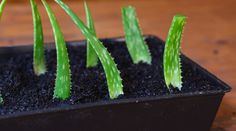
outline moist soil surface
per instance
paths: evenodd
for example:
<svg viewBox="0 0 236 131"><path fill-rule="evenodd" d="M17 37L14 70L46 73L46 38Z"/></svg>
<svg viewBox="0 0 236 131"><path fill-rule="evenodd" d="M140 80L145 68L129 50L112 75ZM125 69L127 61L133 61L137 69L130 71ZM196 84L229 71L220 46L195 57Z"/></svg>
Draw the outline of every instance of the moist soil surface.
<svg viewBox="0 0 236 131"><path fill-rule="evenodd" d="M56 53L55 49L45 50L46 56L48 73L40 76L36 76L33 71L32 58L32 53L26 53L15 55L15 56L0 64L0 88L4 101L3 105L0 105L0 115L11 114L19 112L29 111L54 107L103 101L110 100L109 97L107 85L104 72L100 62L97 67L91 68L86 68L86 46L74 46L68 44L68 49L70 60L72 76L72 81L71 96L68 100L64 101L53 99L53 93L56 68ZM182 66L183 86L181 91L172 87L169 91L164 83L162 60L163 62L163 43L157 39L153 38L147 40L152 56L152 64L150 65L142 63L138 64L133 64L124 42L113 42L108 40L104 40L104 44L110 52L118 66L118 68L121 72L121 76L123 80L124 90L124 95L119 97L118 99L122 99L152 96L160 96L172 94L188 93L208 91L213 91L222 90L223 87L213 83L212 81L208 80L206 76L202 74L200 70L187 62L186 60L182 59Z"/></svg>

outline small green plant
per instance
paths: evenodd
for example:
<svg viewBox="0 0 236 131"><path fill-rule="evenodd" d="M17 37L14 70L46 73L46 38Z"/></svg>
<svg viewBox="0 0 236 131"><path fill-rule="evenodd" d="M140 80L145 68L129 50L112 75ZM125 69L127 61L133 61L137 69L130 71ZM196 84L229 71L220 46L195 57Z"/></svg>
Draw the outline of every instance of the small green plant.
<svg viewBox="0 0 236 131"><path fill-rule="evenodd" d="M57 69L55 87L54 94L54 98L62 99L63 100L67 99L70 95L71 81L71 75L69 62L69 58L65 42L63 35L60 29L59 25L53 12L51 8L47 3L45 0L42 0L42 1L47 12L53 29L56 46L57 58Z"/></svg>
<svg viewBox="0 0 236 131"><path fill-rule="evenodd" d="M186 21L186 17L181 15L178 15L174 16L167 38L165 46L164 55L164 60L163 64L164 68L164 76L167 87L169 88L170 84L171 85L180 89L181 89L182 85L181 67L180 58L180 45L182 37L183 29Z"/></svg>
<svg viewBox="0 0 236 131"><path fill-rule="evenodd" d="M149 64L151 64L151 55L148 47L144 40L141 30L139 26L138 20L136 17L135 7L129 6L128 7L124 7L122 10L123 25L125 33L126 42L128 50L134 63L136 64L142 61L143 62Z"/></svg>
<svg viewBox="0 0 236 131"><path fill-rule="evenodd" d="M97 65L98 63L98 59L97 55L92 46L90 41L89 40L88 38L87 40L87 52L86 67L93 67ZM84 4L86 15L87 21L87 25L93 35L96 36L96 33L93 20L91 14L90 10L86 2L84 2Z"/></svg>
<svg viewBox="0 0 236 131"><path fill-rule="evenodd" d="M86 26L78 16L65 4L60 0L55 0L62 8L71 18L84 35L90 42L91 47L92 46L101 62L105 72L107 80L109 94L111 99L117 98L119 95L123 94L123 89L122 80L120 76L120 73L113 59L107 50L103 45L93 33L90 29L86 27Z"/></svg>
<svg viewBox="0 0 236 131"><path fill-rule="evenodd" d="M4 10L7 0L2 0L0 4L0 18L1 18L3 10Z"/></svg>
<svg viewBox="0 0 236 131"><path fill-rule="evenodd" d="M87 21L87 27L83 22L69 7L60 0L55 0L67 14L68 14L75 24L81 31L87 40L87 52L86 67L93 67L97 65L99 59L101 62L106 76L108 87L109 95L111 99L117 98L120 95L124 94L122 81L120 73L114 60L101 41L97 38L93 20L88 6L85 1L84 3ZM165 46L163 60L164 76L167 87L171 85L176 88L181 89L182 85L181 67L180 58L180 44L182 36L184 26L186 21L186 16L176 15L173 19L168 35ZM57 67L55 84L54 95L53 97L59 99L64 100L70 97L71 82L71 73L70 69L69 58L65 41L59 25L55 16L51 8L45 0L41 0L44 6L48 15L53 30L56 47L57 59ZM127 48L132 59L133 63L138 64L136 63L143 62L151 65L151 55L148 47L144 40L138 21L134 7L130 6L122 8L123 27L124 27ZM33 61L35 75L40 75L45 73L47 71L45 62L43 31L42 26L41 19L35 0L30 0L31 4L34 28L34 56ZM5 5L7 0L2 0L0 4L0 19ZM0 104L4 101L0 93Z"/></svg>
<svg viewBox="0 0 236 131"><path fill-rule="evenodd" d="M2 0L0 4L0 18L1 20L2 13L6 4L6 1L8 0ZM0 91L0 104L4 103L3 102L3 99Z"/></svg>
<svg viewBox="0 0 236 131"><path fill-rule="evenodd" d="M34 30L34 44L33 65L35 74L39 76L39 75L43 74L47 71L45 61L44 49L43 42L44 44L43 32L41 20L41 17L38 10L37 6L35 2L35 0L30 0L31 4L33 20Z"/></svg>

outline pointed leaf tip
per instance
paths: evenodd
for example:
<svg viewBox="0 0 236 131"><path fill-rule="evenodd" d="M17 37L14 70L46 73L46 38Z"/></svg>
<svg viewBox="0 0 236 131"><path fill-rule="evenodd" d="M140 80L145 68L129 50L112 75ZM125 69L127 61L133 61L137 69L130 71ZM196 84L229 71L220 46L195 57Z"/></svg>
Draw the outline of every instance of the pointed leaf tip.
<svg viewBox="0 0 236 131"><path fill-rule="evenodd" d="M122 17L124 30L125 34L126 44L130 55L132 59L134 64L136 64L140 62L145 62L143 63L151 64L151 54L149 50L148 46L144 40L139 24L136 14L135 8L131 6L126 7L122 8Z"/></svg>

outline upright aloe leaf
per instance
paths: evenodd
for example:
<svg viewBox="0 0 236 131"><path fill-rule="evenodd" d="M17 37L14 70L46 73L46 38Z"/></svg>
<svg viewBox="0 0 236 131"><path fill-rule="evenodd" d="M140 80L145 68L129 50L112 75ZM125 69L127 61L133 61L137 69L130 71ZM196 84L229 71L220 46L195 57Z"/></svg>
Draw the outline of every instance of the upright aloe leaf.
<svg viewBox="0 0 236 131"><path fill-rule="evenodd" d="M92 67L96 66L98 62L98 58L96 53L91 45L91 41L90 43L89 39L87 39L87 56L86 54L87 58L86 65L88 67ZM95 36L96 36L96 33L93 20L91 14L90 10L85 1L84 3L85 9L87 21L87 25L90 30L91 33Z"/></svg>
<svg viewBox="0 0 236 131"><path fill-rule="evenodd" d="M6 2L6 0L2 0L0 4L0 18L1 20L2 13L4 9ZM3 99L0 91L0 104L4 103L3 102Z"/></svg>
<svg viewBox="0 0 236 131"><path fill-rule="evenodd" d="M0 4L0 19L2 15L2 13L6 4L7 0L2 0Z"/></svg>
<svg viewBox="0 0 236 131"><path fill-rule="evenodd" d="M125 33L126 42L128 50L134 63L136 64L142 61L142 62L146 63L151 64L151 55L148 47L144 40L141 30L139 26L138 19L137 21L136 15L135 8L131 6L129 6L122 9L123 24Z"/></svg>
<svg viewBox="0 0 236 131"><path fill-rule="evenodd" d="M97 54L102 64L106 75L108 86L109 94L111 99L117 98L119 95L123 94L123 89L122 80L120 76L120 73L113 59L107 50L94 34L90 31L90 29L86 27L86 26L78 16L66 5L60 0L55 0L64 10L71 18L84 35L89 41L90 41L91 45Z"/></svg>
<svg viewBox="0 0 236 131"><path fill-rule="evenodd" d="M0 104L4 103L3 102L3 99L1 93L0 95Z"/></svg>
<svg viewBox="0 0 236 131"><path fill-rule="evenodd" d="M41 19L37 6L35 2L35 0L30 0L31 4L33 20L34 28L34 48L33 61L33 65L35 74L39 76L39 75L43 74L47 71L45 61L44 48L43 44L44 40L43 35L43 31L42 26Z"/></svg>
<svg viewBox="0 0 236 131"><path fill-rule="evenodd" d="M166 41L164 53L164 75L166 84L169 89L170 84L171 85L180 89L181 89L182 85L181 67L180 58L180 45L182 37L183 29L186 21L186 17L185 16L177 15L175 16L174 17L171 26L169 30L168 36Z"/></svg>
<svg viewBox="0 0 236 131"><path fill-rule="evenodd" d="M70 67L69 63L69 59L67 50L64 38L59 26L59 25L54 14L52 10L45 0L42 0L42 1L47 12L53 29L56 46L57 56L57 70L55 86L54 93L54 98L62 99L63 100L67 99L70 95L71 81Z"/></svg>

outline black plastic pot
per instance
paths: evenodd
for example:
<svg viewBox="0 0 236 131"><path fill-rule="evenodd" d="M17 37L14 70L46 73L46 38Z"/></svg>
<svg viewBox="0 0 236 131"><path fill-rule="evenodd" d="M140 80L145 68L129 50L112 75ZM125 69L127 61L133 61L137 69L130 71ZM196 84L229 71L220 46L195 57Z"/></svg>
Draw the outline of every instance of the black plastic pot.
<svg viewBox="0 0 236 131"><path fill-rule="evenodd" d="M222 99L225 93L230 91L231 88L201 67L183 55L182 60L183 61L190 63L193 67L198 69L204 76L217 85L223 87L222 90L193 93L188 93L176 94L165 96L157 96L140 98L124 99L115 100L69 106L26 112L16 113L16 114L0 116L0 130L3 131L92 131L96 130L111 131L128 131L126 130L138 131L208 131L210 128ZM32 46L21 46L19 47L6 47L0 48L0 62L3 62L9 58L27 52L32 52ZM111 39L103 39L103 43L115 43L125 40L122 38L115 38ZM153 42L161 40L154 36L146 36L146 39ZM69 42L68 44L78 46L78 42ZM82 41L79 46L84 46L84 42ZM53 48L53 45L48 45L48 48Z"/></svg>

